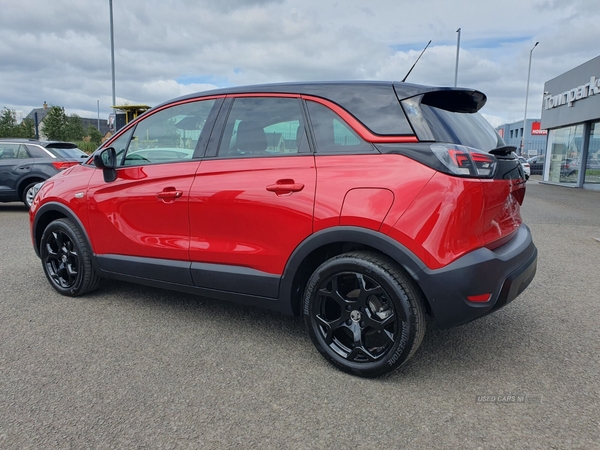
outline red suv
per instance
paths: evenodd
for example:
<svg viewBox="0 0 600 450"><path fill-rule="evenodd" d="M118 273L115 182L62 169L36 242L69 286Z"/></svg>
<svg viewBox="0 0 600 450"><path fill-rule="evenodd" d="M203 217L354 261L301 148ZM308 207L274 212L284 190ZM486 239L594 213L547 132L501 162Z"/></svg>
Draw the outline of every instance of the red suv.
<svg viewBox="0 0 600 450"><path fill-rule="evenodd" d="M50 284L63 295L78 296L97 288L101 278L112 278L248 304L304 316L312 340L323 356L342 370L362 376L378 376L399 367L416 351L424 335L426 313L442 327L460 325L499 309L521 294L536 274L537 251L528 228L521 221L520 208L525 192L525 178L518 158L478 112L487 97L477 90L431 87L392 82L331 82L279 84L222 89L183 97L155 107L124 128L85 163L59 173L40 187L30 212L31 236Z"/></svg>

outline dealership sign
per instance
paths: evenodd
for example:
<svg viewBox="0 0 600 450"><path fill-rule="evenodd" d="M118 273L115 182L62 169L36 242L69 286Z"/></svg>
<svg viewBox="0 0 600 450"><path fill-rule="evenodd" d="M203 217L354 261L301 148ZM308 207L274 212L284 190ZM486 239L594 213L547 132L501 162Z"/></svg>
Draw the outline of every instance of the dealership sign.
<svg viewBox="0 0 600 450"><path fill-rule="evenodd" d="M594 95L600 95L600 78L598 79L592 75L589 82L577 87L556 95L549 94L544 97L544 108L547 110L565 105L572 106L574 102Z"/></svg>
<svg viewBox="0 0 600 450"><path fill-rule="evenodd" d="M531 127L531 134L535 136L536 135L547 135L547 130L543 129L541 129L541 122L537 121L533 121Z"/></svg>

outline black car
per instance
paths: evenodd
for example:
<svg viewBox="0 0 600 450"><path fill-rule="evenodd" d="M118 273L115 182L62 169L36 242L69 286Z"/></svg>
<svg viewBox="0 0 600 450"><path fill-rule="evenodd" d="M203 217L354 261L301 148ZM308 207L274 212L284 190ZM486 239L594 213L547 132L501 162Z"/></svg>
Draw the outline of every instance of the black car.
<svg viewBox="0 0 600 450"><path fill-rule="evenodd" d="M68 142L2 138L0 142L0 202L22 201L29 208L33 199L33 185L46 180L62 170L82 162L88 155L79 149L76 144Z"/></svg>
<svg viewBox="0 0 600 450"><path fill-rule="evenodd" d="M530 165L530 169L531 175L543 175L544 167L545 155L538 155L527 160L527 161Z"/></svg>
<svg viewBox="0 0 600 450"><path fill-rule="evenodd" d="M561 162L560 171L561 176L566 177L570 177L577 174L579 169L579 158L567 158Z"/></svg>

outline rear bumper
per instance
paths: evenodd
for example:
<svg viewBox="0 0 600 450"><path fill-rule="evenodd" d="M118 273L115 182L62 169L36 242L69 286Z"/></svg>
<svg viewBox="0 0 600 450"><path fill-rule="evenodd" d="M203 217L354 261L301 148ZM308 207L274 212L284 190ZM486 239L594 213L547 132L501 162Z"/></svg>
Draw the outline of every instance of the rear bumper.
<svg viewBox="0 0 600 450"><path fill-rule="evenodd" d="M493 250L484 248L471 252L449 265L439 270L423 270L417 274L416 278L428 301L431 313L439 327L447 328L463 324L496 311L512 301L528 286L535 276L537 265L537 249L533 243L530 230L523 223L509 242ZM491 294L487 302L471 302L466 297L484 295Z"/></svg>

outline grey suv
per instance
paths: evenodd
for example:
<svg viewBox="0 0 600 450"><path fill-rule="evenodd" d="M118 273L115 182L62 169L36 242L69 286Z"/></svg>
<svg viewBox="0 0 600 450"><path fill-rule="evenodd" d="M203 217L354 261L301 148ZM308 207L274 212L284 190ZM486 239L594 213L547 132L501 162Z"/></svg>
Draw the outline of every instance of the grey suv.
<svg viewBox="0 0 600 450"><path fill-rule="evenodd" d="M3 138L0 142L0 202L22 201L29 208L33 200L33 186L39 182L44 181L62 170L82 162L88 155L79 149L76 144L67 142Z"/></svg>

